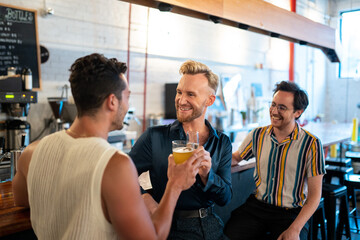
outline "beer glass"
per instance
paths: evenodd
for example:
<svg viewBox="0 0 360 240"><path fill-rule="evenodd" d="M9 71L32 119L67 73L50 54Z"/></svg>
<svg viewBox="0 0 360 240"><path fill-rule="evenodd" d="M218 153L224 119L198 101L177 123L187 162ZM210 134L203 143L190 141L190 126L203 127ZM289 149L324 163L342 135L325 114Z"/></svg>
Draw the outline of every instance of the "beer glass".
<svg viewBox="0 0 360 240"><path fill-rule="evenodd" d="M194 149L194 144L190 143L186 143L188 142L184 140L175 140L173 141L172 142L172 150L174 159L176 164L179 164L184 162L192 155L195 148Z"/></svg>

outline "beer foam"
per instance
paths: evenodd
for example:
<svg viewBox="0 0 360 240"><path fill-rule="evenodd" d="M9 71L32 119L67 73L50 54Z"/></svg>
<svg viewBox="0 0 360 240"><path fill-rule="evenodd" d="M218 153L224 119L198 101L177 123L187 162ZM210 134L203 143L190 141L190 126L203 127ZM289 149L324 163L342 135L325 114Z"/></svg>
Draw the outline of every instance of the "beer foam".
<svg viewBox="0 0 360 240"><path fill-rule="evenodd" d="M187 147L180 147L173 149L173 152L180 153L188 153L193 151L193 148Z"/></svg>

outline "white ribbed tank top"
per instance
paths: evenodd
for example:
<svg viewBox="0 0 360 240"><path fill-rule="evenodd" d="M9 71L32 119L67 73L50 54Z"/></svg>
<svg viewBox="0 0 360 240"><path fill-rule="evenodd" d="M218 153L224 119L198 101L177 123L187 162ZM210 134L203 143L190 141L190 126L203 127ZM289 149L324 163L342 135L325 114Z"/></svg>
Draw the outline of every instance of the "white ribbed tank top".
<svg viewBox="0 0 360 240"><path fill-rule="evenodd" d="M102 178L106 165L117 149L109 145L108 142L101 138L81 138L75 139L68 135L65 131L61 131L46 137L40 141L33 154L28 171L27 183L31 216L31 224L39 240L64 239L118 239L115 231L111 224L107 221L103 213L101 203L101 184Z"/></svg>

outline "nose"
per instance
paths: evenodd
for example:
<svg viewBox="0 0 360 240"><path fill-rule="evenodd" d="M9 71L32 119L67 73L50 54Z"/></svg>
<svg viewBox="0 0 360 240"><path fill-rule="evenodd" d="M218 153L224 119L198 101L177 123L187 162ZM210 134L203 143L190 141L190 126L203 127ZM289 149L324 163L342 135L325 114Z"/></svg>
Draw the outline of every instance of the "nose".
<svg viewBox="0 0 360 240"><path fill-rule="evenodd" d="M179 95L177 96L178 102L178 104L182 105L187 103L186 97L183 95Z"/></svg>
<svg viewBox="0 0 360 240"><path fill-rule="evenodd" d="M270 112L272 113L276 112L274 113L278 113L278 107L277 106L273 107L271 105L270 110ZM275 110L276 110L276 111L275 112Z"/></svg>

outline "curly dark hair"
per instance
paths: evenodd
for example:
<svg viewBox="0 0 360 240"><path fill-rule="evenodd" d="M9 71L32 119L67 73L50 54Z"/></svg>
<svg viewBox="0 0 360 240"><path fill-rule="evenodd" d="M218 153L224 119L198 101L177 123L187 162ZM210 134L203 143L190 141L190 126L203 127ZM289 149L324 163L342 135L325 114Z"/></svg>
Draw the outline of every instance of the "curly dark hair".
<svg viewBox="0 0 360 240"><path fill-rule="evenodd" d="M98 109L103 103L106 98L111 94L114 94L120 101L122 92L126 87L125 79L121 79L120 74L124 74L128 68L124 62L119 62L114 58L109 59L98 53L93 53L93 54L82 57L76 60L72 65L69 70L71 72L69 80L71 87L72 94L74 98L78 113L78 117L85 115L94 115Z"/></svg>
<svg viewBox="0 0 360 240"><path fill-rule="evenodd" d="M305 110L307 107L309 103L308 97L306 91L302 89L296 84L292 82L286 81L282 81L279 83L275 84L275 87L273 95L275 95L275 93L279 91L283 91L290 92L294 94L294 103L293 101L294 112L298 110ZM300 116L299 117L295 119L297 120Z"/></svg>

